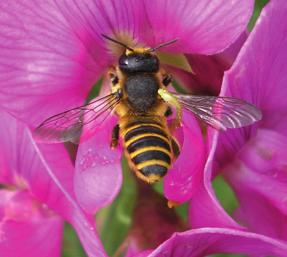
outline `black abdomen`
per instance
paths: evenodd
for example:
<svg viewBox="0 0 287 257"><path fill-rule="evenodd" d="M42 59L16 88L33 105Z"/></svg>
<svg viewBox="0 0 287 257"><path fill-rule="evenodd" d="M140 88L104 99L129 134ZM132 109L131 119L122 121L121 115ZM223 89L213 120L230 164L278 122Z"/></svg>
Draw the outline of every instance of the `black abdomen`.
<svg viewBox="0 0 287 257"><path fill-rule="evenodd" d="M123 132L123 137L126 150L128 156L136 169L137 175L139 175L143 178L148 182L154 182L158 180L165 175L167 171L171 164L171 147L170 138L164 128L162 124L150 119L140 119L140 120L129 122L131 123L127 124Z"/></svg>

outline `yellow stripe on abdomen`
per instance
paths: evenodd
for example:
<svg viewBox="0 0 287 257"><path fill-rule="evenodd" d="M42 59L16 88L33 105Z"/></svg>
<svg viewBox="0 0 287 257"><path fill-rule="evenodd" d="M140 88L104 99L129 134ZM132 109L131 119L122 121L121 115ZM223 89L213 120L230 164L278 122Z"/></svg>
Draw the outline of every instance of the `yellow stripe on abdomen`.
<svg viewBox="0 0 287 257"><path fill-rule="evenodd" d="M170 166L171 165L165 162L166 161L158 160L148 160L150 161L146 161L141 163L137 165L136 166L138 170L140 170L147 167L155 165L158 165L164 167L168 169Z"/></svg>
<svg viewBox="0 0 287 257"><path fill-rule="evenodd" d="M169 140L165 137L161 135L153 133L144 133L146 134L141 134L134 137L133 137L127 141L125 142L125 146L128 147L134 142L135 142L140 139L147 137L156 137L161 139L167 143L170 144Z"/></svg>

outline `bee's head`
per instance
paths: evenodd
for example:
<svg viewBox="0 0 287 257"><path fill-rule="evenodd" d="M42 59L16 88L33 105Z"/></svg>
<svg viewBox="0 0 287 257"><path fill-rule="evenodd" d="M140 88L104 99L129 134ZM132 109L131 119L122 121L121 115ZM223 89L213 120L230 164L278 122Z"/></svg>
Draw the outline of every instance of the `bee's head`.
<svg viewBox="0 0 287 257"><path fill-rule="evenodd" d="M156 72L159 70L159 61L156 55L152 54L150 50L151 49L143 48L136 48L131 50L126 48L126 52L122 55L120 56L119 61L119 67L121 71L127 74L131 74L141 72L145 72L149 73Z"/></svg>
<svg viewBox="0 0 287 257"><path fill-rule="evenodd" d="M119 59L119 67L121 71L125 73L130 74L141 72L148 72L146 73L157 72L159 69L159 60L155 54L154 54L156 50L160 48L171 44L177 41L177 39L176 39L160 44L153 48L134 48L134 49L121 42L102 34L102 36L106 39L122 46L126 49L124 54L121 55Z"/></svg>

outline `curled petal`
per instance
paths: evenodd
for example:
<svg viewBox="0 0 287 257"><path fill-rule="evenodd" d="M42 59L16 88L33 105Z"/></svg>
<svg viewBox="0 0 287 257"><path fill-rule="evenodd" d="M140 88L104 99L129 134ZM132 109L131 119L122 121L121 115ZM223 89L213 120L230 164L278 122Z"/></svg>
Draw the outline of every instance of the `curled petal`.
<svg viewBox="0 0 287 257"><path fill-rule="evenodd" d="M237 197L242 201L242 208L251 204L252 200L248 201L246 196L247 192L254 192L255 198L259 199L257 203L258 208L251 208L244 218L241 211L241 220L247 220L247 224L254 223L250 221L265 207L259 208L259 203L272 205L275 219L286 215L286 205L284 201L286 194L286 163L287 157L285 153L286 138L285 136L287 123L286 116L286 103L285 99L287 95L286 87L287 71L286 59L287 53L285 46L287 42L285 17L287 8L286 1L275 1L269 3L264 9L254 28L240 52L233 66L225 75L221 95L231 96L244 99L258 106L263 111L263 117L261 121L251 126L236 130L223 133L218 137L220 143L215 155L215 160L220 170L224 170L225 174L237 193ZM274 235L276 229L271 232L263 227L264 218L258 220L258 225L261 221L262 231L269 232ZM280 237L283 233L277 231ZM245 194L242 190L246 190Z"/></svg>
<svg viewBox="0 0 287 257"><path fill-rule="evenodd" d="M202 135L198 124L193 115L184 110L183 121L183 130L184 138L182 147L181 152L178 158L175 162L172 167L168 172L164 179L164 192L166 197L170 200L182 203L190 199L197 189L199 184L202 177L203 168L205 160L205 152L204 148Z"/></svg>
<svg viewBox="0 0 287 257"><path fill-rule="evenodd" d="M61 252L61 248L63 229L63 222L60 217L54 214L47 209L43 209L32 197L27 191L14 192L2 189L0 192L0 197L1 201L0 210L1 215L0 218L0 251L2 256L9 257L18 257L19 254L34 257L38 256L49 257L47 256L55 257L59 257Z"/></svg>
<svg viewBox="0 0 287 257"><path fill-rule="evenodd" d="M227 1L218 0L210 2L206 0L202 1L190 0L186 0L178 2L161 0L153 1L146 0L145 5L151 26L154 32L154 44L170 41L172 39L178 39L178 42L166 48L174 51L187 53L212 54L221 51L226 48L235 41L238 36L245 30L253 9L253 0L225 2ZM148 31L145 33L152 33Z"/></svg>
<svg viewBox="0 0 287 257"><path fill-rule="evenodd" d="M75 192L78 200L83 208L90 213L94 213L95 211L111 202L116 196L120 189L122 181L121 160L121 151L118 146L116 149L111 149L110 142L113 128L116 124L116 120L113 116L109 121L105 122L105 126L100 128L93 137L89 140L80 144L78 151L76 162L76 171L74 180Z"/></svg>
<svg viewBox="0 0 287 257"><path fill-rule="evenodd" d="M275 130L281 134L285 134L287 126L286 113L287 108L285 99L287 95L286 85L287 81L287 63L286 65L287 52L285 46L287 43L287 36L285 32L286 24L286 19L284 19L287 9L286 1L277 1L275 2L270 2L264 9L254 29L249 36L241 50L233 66L226 74L224 78L221 94L223 96L230 96L240 98L256 105L263 112L263 117L261 121L251 126L222 134L219 139L222 145L217 154L218 161L223 167L225 160L230 160L250 138L255 135L257 128L265 128Z"/></svg>
<svg viewBox="0 0 287 257"><path fill-rule="evenodd" d="M226 227L231 228L242 229L242 227L235 222L225 211L220 204L216 196L211 183L213 177L212 172L214 168L214 154L218 144L218 132L213 131L209 131L207 145L209 154L204 168L204 172L203 179L198 189L191 202L189 212L189 221L193 228L203 227L207 226L212 227Z"/></svg>
<svg viewBox="0 0 287 257"><path fill-rule="evenodd" d="M5 155L0 157L10 161L6 163L5 179L13 186L17 188L26 188L30 190L34 197L47 207L59 214L71 223L77 231L80 238L86 251L89 256L106 256L99 239L96 234L93 221L82 209L77 202L74 194L73 185L74 169L64 146L59 144L45 145L47 144L37 145L30 132L25 125L19 122L6 113L1 112L0 135L1 143L0 152Z"/></svg>
<svg viewBox="0 0 287 257"><path fill-rule="evenodd" d="M220 228L203 228L199 229L195 229L181 233L175 233L170 239L166 241L156 249L152 253L148 255L149 257L164 256L168 257L185 256L193 257L200 256L205 256L217 253L235 253L242 254L242 253L255 256L269 256L267 255L282 257L286 256L287 245L281 241L258 234L230 229Z"/></svg>

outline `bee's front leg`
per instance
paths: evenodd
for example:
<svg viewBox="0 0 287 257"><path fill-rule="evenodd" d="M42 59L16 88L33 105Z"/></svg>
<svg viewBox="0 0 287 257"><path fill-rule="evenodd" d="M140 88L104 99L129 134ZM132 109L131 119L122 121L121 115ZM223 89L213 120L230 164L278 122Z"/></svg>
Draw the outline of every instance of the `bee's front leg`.
<svg viewBox="0 0 287 257"><path fill-rule="evenodd" d="M117 73L115 67L111 67L108 72L109 76L109 78L113 86L117 85L119 81L119 79L117 75Z"/></svg>
<svg viewBox="0 0 287 257"><path fill-rule="evenodd" d="M173 79L171 74L165 74L163 77L162 82L165 87L166 87L172 82L172 78Z"/></svg>
<svg viewBox="0 0 287 257"><path fill-rule="evenodd" d="M118 124L113 128L112 133L112 137L110 145L111 148L113 149L117 147L119 138L119 124Z"/></svg>

